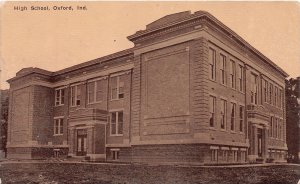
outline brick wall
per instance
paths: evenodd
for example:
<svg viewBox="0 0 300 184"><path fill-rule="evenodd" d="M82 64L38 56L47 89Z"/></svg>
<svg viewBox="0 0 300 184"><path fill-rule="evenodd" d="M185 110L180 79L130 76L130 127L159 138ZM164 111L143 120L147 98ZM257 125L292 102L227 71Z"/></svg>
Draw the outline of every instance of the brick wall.
<svg viewBox="0 0 300 184"><path fill-rule="evenodd" d="M48 144L49 140L51 140L53 133L53 126L54 122L53 117L53 109L54 93L53 89L47 87L39 86L34 86L33 89L33 112L32 133L32 140L37 141L39 145L40 144Z"/></svg>

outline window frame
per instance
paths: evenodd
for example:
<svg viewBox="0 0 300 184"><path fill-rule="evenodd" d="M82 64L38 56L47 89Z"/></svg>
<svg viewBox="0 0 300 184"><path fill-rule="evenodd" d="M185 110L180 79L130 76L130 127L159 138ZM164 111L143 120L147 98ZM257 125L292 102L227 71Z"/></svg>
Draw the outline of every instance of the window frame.
<svg viewBox="0 0 300 184"><path fill-rule="evenodd" d="M244 132L244 126L245 112L245 107L243 105L239 105L239 130L240 132ZM242 116L241 117L241 113L242 111ZM241 109L242 107L242 110Z"/></svg>
<svg viewBox="0 0 300 184"><path fill-rule="evenodd" d="M122 110L114 110L116 111L111 111L110 114L110 136L123 136L124 132L124 111ZM119 123L120 125L119 118L119 114L122 113L122 133L119 133L119 126L120 128ZM115 121L117 122L113 123L112 122L112 118L114 112L116 115ZM112 124L115 124L115 133L111 132L113 131Z"/></svg>
<svg viewBox="0 0 300 184"><path fill-rule="evenodd" d="M277 105L278 101L278 88L276 85L274 88L274 106L278 106L278 103Z"/></svg>
<svg viewBox="0 0 300 184"><path fill-rule="evenodd" d="M232 89L236 89L236 62L232 59L230 59L230 69L229 67L230 71L229 75L230 77L230 86Z"/></svg>
<svg viewBox="0 0 300 184"><path fill-rule="evenodd" d="M253 104L257 105L258 103L258 90L259 92L258 87L258 76L256 74L252 73L251 74L251 81L250 96L250 100L251 104ZM253 79L255 81L252 81L252 77Z"/></svg>
<svg viewBox="0 0 300 184"><path fill-rule="evenodd" d="M211 161L214 162L218 162L218 149L210 149L211 151Z"/></svg>
<svg viewBox="0 0 300 184"><path fill-rule="evenodd" d="M102 102L103 100L103 90L101 90L102 84L101 86L102 79L97 79L99 80L89 81L88 80L87 87L87 100L88 104L92 104ZM97 97L98 92L101 92L102 94L102 98L99 100L97 100L98 95ZM93 87L92 85L93 90L92 88L93 91L91 91L92 93L90 93L90 91L89 85L91 85L92 83ZM92 94L93 98L93 101L90 101L91 94ZM100 86L100 90L98 89L98 85Z"/></svg>
<svg viewBox="0 0 300 184"><path fill-rule="evenodd" d="M64 124L64 117L54 117L54 121L53 132L53 136L59 136L64 134L63 126ZM57 124L58 121L58 126Z"/></svg>
<svg viewBox="0 0 300 184"><path fill-rule="evenodd" d="M239 66L239 77L238 75L239 83L239 90L240 92L244 92L244 87L245 89L244 84L244 65L243 67L240 63Z"/></svg>
<svg viewBox="0 0 300 184"><path fill-rule="evenodd" d="M216 81L216 50L211 47L209 47L208 60L209 60L208 62L210 67L209 68L209 79L213 81ZM212 56L214 57L210 58L211 57L210 55L210 51L212 51Z"/></svg>
<svg viewBox="0 0 300 184"><path fill-rule="evenodd" d="M64 105L65 97L65 88L57 88L59 89L55 89L55 106L60 106ZM57 95L59 94L59 96ZM57 93L58 91L58 94Z"/></svg>
<svg viewBox="0 0 300 184"><path fill-rule="evenodd" d="M272 115L270 118L270 137L272 137L273 139L274 133L273 135L274 130L274 126L273 121L274 123L274 118Z"/></svg>
<svg viewBox="0 0 300 184"><path fill-rule="evenodd" d="M221 119L220 123L220 127L222 130L226 130L226 126L227 114L227 101L225 99L221 99L220 102L221 103L220 106L221 110L220 108L220 121ZM222 115L222 110L224 110L224 111ZM225 127L222 127L222 123L223 125Z"/></svg>
<svg viewBox="0 0 300 184"><path fill-rule="evenodd" d="M115 76L111 76L110 79L110 99L111 101L116 100L124 99L125 97L125 90L124 92L125 86L125 82L121 81L120 80L121 75L117 75ZM113 88L112 87L112 81L115 77L116 79L116 86L117 87ZM116 98L113 98L113 90L115 89L116 91ZM123 91L121 92L120 88L121 89L122 87Z"/></svg>
<svg viewBox="0 0 300 184"><path fill-rule="evenodd" d="M230 120L230 129L231 131L235 131L235 127L236 113L236 103L232 102L230 103L231 105Z"/></svg>
<svg viewBox="0 0 300 184"><path fill-rule="evenodd" d="M211 116L209 119L209 126L211 127L215 127L216 123L216 116L215 118L216 112L216 97L211 95L209 97L209 111ZM213 121L211 125L211 117L212 119ZM211 98L212 100L212 104L211 103ZM211 108L211 104L212 106Z"/></svg>
<svg viewBox="0 0 300 184"><path fill-rule="evenodd" d="M273 88L274 90L273 85L272 83L269 83L269 103L271 104L275 103L273 101Z"/></svg>
<svg viewBox="0 0 300 184"><path fill-rule="evenodd" d="M281 108L282 108L283 104L283 92L282 88L279 88L279 92L278 99L279 97L278 102L278 107Z"/></svg>
<svg viewBox="0 0 300 184"><path fill-rule="evenodd" d="M226 77L227 79L226 70L226 63L227 59L226 55L225 55L222 53L220 53L220 82L222 85L226 85L226 80L227 82Z"/></svg>
<svg viewBox="0 0 300 184"><path fill-rule="evenodd" d="M81 85L79 84L75 85L70 86L70 106L73 107L80 106L81 104ZM74 100L73 102L73 98L74 96ZM73 91L74 88L74 93ZM79 101L79 105L78 103Z"/></svg>
<svg viewBox="0 0 300 184"><path fill-rule="evenodd" d="M264 103L268 103L268 92L269 84L267 80L265 79L263 79L264 83L263 89L264 99Z"/></svg>

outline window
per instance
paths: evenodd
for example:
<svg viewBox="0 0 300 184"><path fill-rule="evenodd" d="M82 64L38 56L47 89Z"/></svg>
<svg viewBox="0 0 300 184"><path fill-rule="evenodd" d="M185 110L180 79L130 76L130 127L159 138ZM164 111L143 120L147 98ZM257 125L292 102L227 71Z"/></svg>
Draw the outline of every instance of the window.
<svg viewBox="0 0 300 184"><path fill-rule="evenodd" d="M222 150L222 155L223 161L228 161L229 160L228 157L229 159L228 154L228 150Z"/></svg>
<svg viewBox="0 0 300 184"><path fill-rule="evenodd" d="M211 48L209 48L209 77L211 80L215 80L216 78L216 51Z"/></svg>
<svg viewBox="0 0 300 184"><path fill-rule="evenodd" d="M282 135L281 137L282 133L282 129L281 120L279 120L278 123L278 130L279 134L278 132L278 138L281 139Z"/></svg>
<svg viewBox="0 0 300 184"><path fill-rule="evenodd" d="M273 103L272 98L273 100L273 84L270 83L269 86L269 103L272 104Z"/></svg>
<svg viewBox="0 0 300 184"><path fill-rule="evenodd" d="M121 111L117 112L112 112L110 116L110 129L111 135L123 135L123 112Z"/></svg>
<svg viewBox="0 0 300 184"><path fill-rule="evenodd" d="M122 81L120 81L120 76L114 76L116 77L111 77L110 82L111 94L111 98L112 100L119 99L123 99L124 97L124 82Z"/></svg>
<svg viewBox="0 0 300 184"><path fill-rule="evenodd" d="M245 151L241 151L240 153L241 157L240 158L241 162L245 162L246 158L246 152Z"/></svg>
<svg viewBox="0 0 300 184"><path fill-rule="evenodd" d="M278 120L279 119L275 118L275 138L278 138Z"/></svg>
<svg viewBox="0 0 300 184"><path fill-rule="evenodd" d="M238 78L239 81L239 91L243 92L244 90L244 70L243 66L239 65L239 77L238 75L239 79Z"/></svg>
<svg viewBox="0 0 300 184"><path fill-rule="evenodd" d="M56 90L55 91L55 104L56 106L63 105L64 105L64 89L58 89Z"/></svg>
<svg viewBox="0 0 300 184"><path fill-rule="evenodd" d="M225 86L226 80L226 72L225 74L226 68L226 56L225 56L221 54L220 55L220 80L221 84L224 84Z"/></svg>
<svg viewBox="0 0 300 184"><path fill-rule="evenodd" d="M88 103L93 103L102 101L103 97L103 87L101 82L103 81L99 80L97 81L89 82L88 85Z"/></svg>
<svg viewBox="0 0 300 184"><path fill-rule="evenodd" d="M280 108L282 108L282 102L283 96L282 98L283 92L282 94L282 89L279 89L279 93L278 97L279 95L278 106Z"/></svg>
<svg viewBox="0 0 300 184"><path fill-rule="evenodd" d="M243 106L239 106L239 120L240 124L239 122L240 126L239 129L240 127L240 132L243 132L244 122L244 107Z"/></svg>
<svg viewBox="0 0 300 184"><path fill-rule="evenodd" d="M221 98L220 111L220 124L222 129L225 129L226 125L226 101L222 99Z"/></svg>
<svg viewBox="0 0 300 184"><path fill-rule="evenodd" d="M278 88L279 87L275 86L274 97L274 105L277 106L277 102L278 98L277 100L278 96Z"/></svg>
<svg viewBox="0 0 300 184"><path fill-rule="evenodd" d="M54 119L54 135L62 135L63 133L63 118L56 118L58 119Z"/></svg>
<svg viewBox="0 0 300 184"><path fill-rule="evenodd" d="M257 76L253 74L251 74L251 79L250 77L251 83L251 103L256 104L257 104L258 96L258 91L257 80Z"/></svg>
<svg viewBox="0 0 300 184"><path fill-rule="evenodd" d="M264 80L263 89L264 98L264 102L267 102L268 100L268 81Z"/></svg>
<svg viewBox="0 0 300 184"><path fill-rule="evenodd" d="M79 85L75 85L77 86L71 86L71 106L79 106L80 104L80 102L81 90Z"/></svg>
<svg viewBox="0 0 300 184"><path fill-rule="evenodd" d="M218 150L216 149L212 149L211 152L211 161L217 161L218 159Z"/></svg>
<svg viewBox="0 0 300 184"><path fill-rule="evenodd" d="M271 131L271 137L275 137L275 122L274 117L271 117L271 129L270 127Z"/></svg>
<svg viewBox="0 0 300 184"><path fill-rule="evenodd" d="M209 99L209 105L210 117L209 121L210 127L214 127L215 125L215 104L216 98L212 96L210 96Z"/></svg>
<svg viewBox="0 0 300 184"><path fill-rule="evenodd" d="M233 157L233 161L236 162L238 161L238 151L236 150L232 150Z"/></svg>
<svg viewBox="0 0 300 184"><path fill-rule="evenodd" d="M236 74L235 71L236 73L235 68L235 62L232 60L230 60L230 69L229 67L230 71L230 85L232 88L236 88L236 84L235 81L236 83L235 79L236 75L235 77Z"/></svg>
<svg viewBox="0 0 300 184"><path fill-rule="evenodd" d="M230 130L234 131L235 127L235 118L236 114L235 116L236 112L236 104L235 103L231 103L231 121L229 122L231 122L230 126Z"/></svg>
<svg viewBox="0 0 300 184"><path fill-rule="evenodd" d="M273 117L271 117L270 120L270 130L269 128L270 137L273 137Z"/></svg>
<svg viewBox="0 0 300 184"><path fill-rule="evenodd" d="M118 160L119 158L119 150L111 150L112 154L112 159L114 160Z"/></svg>

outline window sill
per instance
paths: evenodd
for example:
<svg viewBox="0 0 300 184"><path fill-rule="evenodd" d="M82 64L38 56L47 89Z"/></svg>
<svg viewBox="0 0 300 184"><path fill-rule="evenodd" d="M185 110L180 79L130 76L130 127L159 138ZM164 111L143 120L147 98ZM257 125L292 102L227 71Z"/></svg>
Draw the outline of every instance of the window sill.
<svg viewBox="0 0 300 184"><path fill-rule="evenodd" d="M113 101L124 100L124 98L120 98L116 99L110 99L110 101Z"/></svg>
<svg viewBox="0 0 300 184"><path fill-rule="evenodd" d="M80 107L80 105L76 105L74 106L69 106L72 108Z"/></svg>
<svg viewBox="0 0 300 184"><path fill-rule="evenodd" d="M90 105L102 103L104 101L97 101L95 102L87 103L87 105Z"/></svg>
<svg viewBox="0 0 300 184"><path fill-rule="evenodd" d="M213 127L209 126L209 129L212 130L216 131L217 130L216 127Z"/></svg>
<svg viewBox="0 0 300 184"><path fill-rule="evenodd" d="M227 84L224 84L220 83L220 85L224 87L228 87Z"/></svg>
<svg viewBox="0 0 300 184"><path fill-rule="evenodd" d="M53 107L60 107L65 105L63 104L59 104L61 105L56 105Z"/></svg>
<svg viewBox="0 0 300 184"><path fill-rule="evenodd" d="M53 136L63 136L63 134L53 134Z"/></svg>
<svg viewBox="0 0 300 184"><path fill-rule="evenodd" d="M110 134L111 137L122 137L124 135L122 134Z"/></svg>
<svg viewBox="0 0 300 184"><path fill-rule="evenodd" d="M214 79L214 80L209 78L208 80L212 82L217 83L216 79Z"/></svg>
<svg viewBox="0 0 300 184"><path fill-rule="evenodd" d="M238 90L238 92L244 95L245 95L245 92L243 91Z"/></svg>

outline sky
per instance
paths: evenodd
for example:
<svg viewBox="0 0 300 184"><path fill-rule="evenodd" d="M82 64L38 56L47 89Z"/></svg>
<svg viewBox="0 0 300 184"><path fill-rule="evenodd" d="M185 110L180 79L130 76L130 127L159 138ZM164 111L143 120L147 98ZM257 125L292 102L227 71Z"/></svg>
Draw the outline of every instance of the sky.
<svg viewBox="0 0 300 184"><path fill-rule="evenodd" d="M122 50L133 47L132 43L126 37L133 34L139 30L144 30L149 23L169 14L190 10L192 13L199 10L207 11L218 19L258 50L287 72L293 78L300 76L300 4L296 2L6 2L0 6L0 67L1 71L0 80L0 89L10 88L6 80L15 76L18 71L26 67L36 67L51 71L56 71L77 64L101 57ZM72 6L74 11L52 10L53 6ZM47 11L29 10L31 6L48 6L51 10ZM13 10L18 6L27 6L27 11ZM87 10L76 10L76 6L86 6Z"/></svg>

